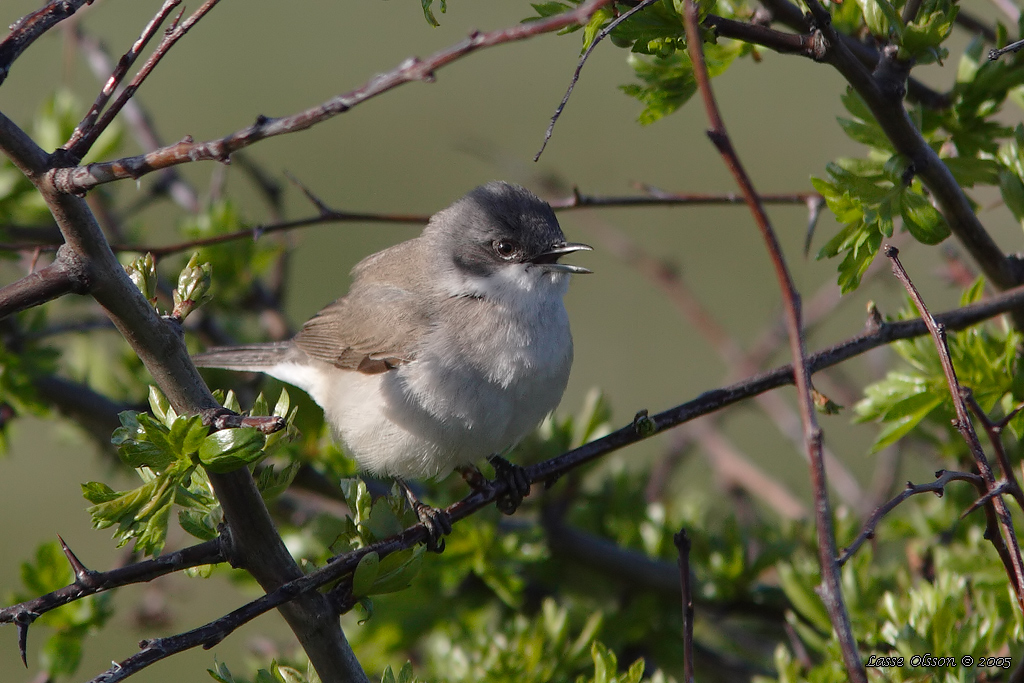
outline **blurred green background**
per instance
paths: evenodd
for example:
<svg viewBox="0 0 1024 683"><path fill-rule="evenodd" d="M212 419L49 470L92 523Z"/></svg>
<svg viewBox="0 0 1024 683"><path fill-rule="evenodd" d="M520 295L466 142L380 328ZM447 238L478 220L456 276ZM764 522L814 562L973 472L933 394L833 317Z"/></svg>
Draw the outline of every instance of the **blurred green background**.
<svg viewBox="0 0 1024 683"><path fill-rule="evenodd" d="M436 84L409 83L308 131L264 141L246 152L281 181L288 170L333 208L342 210L433 213L478 184L498 178L522 183L549 197L552 183L594 194L632 194L637 181L680 192L732 192L736 188L707 137L703 107L695 100L671 117L646 128L634 122L641 106L616 88L633 80L624 52L605 42L594 52L539 164L531 162L578 59L581 35L547 36L481 51L438 72ZM731 369L649 280L602 248L603 230L612 225L650 253L674 264L695 294L737 341L746 346L779 317L779 296L762 242L745 208L646 208L564 212L559 216L568 238L593 244L596 252L574 258L596 274L575 279L567 300L576 342L576 361L562 410L575 411L591 386L603 388L615 409L615 423L624 424L642 407L657 412L725 383ZM209 140L248 125L259 115L290 114L356 87L412 55L423 56L457 42L471 30L509 26L534 13L527 3L451 1L438 29L427 26L417 1L249 1L221 3L174 48L137 95L166 143L188 136ZM843 82L830 67L762 50L760 60L740 62L713 83L735 146L761 193L806 191L832 158L861 153L835 123ZM11 455L0 463L0 594L16 587L20 562L59 532L90 567L109 568L120 558L106 531L91 531L78 484L115 476L93 447L66 425L24 418L14 425ZM189 628L240 604L246 597L223 583L172 578L155 591L140 587L120 591L115 622L90 643L77 678L87 679L132 652L139 637ZM371 252L417 234L419 227L340 223L295 231L287 313L295 326L346 290L351 266ZM28 49L0 89L0 111L24 126L56 86L67 86L88 104L99 85L60 26ZM753 459L806 498L807 474L800 455L759 410L746 406L731 413L724 430ZM160 2L98 0L75 18L117 56L131 44ZM891 315L901 306L902 290L883 272L850 297L808 339L812 351L860 331L869 298ZM807 209L772 206L769 210L804 298L833 280L836 264L802 256ZM821 419L828 444L866 486L875 462L865 454L876 428L850 425L850 412ZM206 162L179 168L205 197L212 182L224 182L252 222L268 219L264 204L239 170ZM940 251L914 244L903 260L935 311L954 306L959 293L938 276ZM288 637L275 614L252 624L216 649L218 658L237 668L261 634ZM134 681L203 680L214 653L197 651L152 668ZM992 197L977 197L989 209L981 216L1006 251L1018 249L1020 228ZM715 499L703 458L690 458L674 477L680 495ZM166 201L148 209L131 221L171 240L182 210ZM32 680L18 661L15 630L0 628L0 668L6 680ZM165 601L174 621L155 630L137 630L133 616L146 599ZM669 434L613 455L611 461L642 466L671 445ZM944 68L930 66L925 78L942 90L951 84L958 54L954 51ZM862 386L879 372L870 357L846 365L846 375ZM3 0L0 19L8 25L40 3L23 0ZM296 218L316 213L296 188L287 187L287 217ZM819 222L812 255L836 229L827 213ZM140 190L128 181L115 190L128 202ZM11 282L22 273L4 264L0 283ZM985 16L988 5L970 1L967 8ZM42 634L30 635L30 662ZM1020 111L1006 111L1007 121L1019 121ZM784 347L772 364L789 360Z"/></svg>

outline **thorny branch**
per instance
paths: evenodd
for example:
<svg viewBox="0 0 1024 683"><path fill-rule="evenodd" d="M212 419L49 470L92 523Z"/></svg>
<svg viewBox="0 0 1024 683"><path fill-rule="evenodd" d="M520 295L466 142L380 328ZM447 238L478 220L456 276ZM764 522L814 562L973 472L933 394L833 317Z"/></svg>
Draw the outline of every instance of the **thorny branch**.
<svg viewBox="0 0 1024 683"><path fill-rule="evenodd" d="M711 126L708 135L741 188L764 240L776 274L783 298L806 449L811 471L822 582L818 590L837 635L848 676L856 683L866 683L866 673L860 657L843 596L839 567L835 563L836 545L823 456L823 439L811 393L811 371L806 354L801 319L800 300L773 228L751 181L733 148L712 91L703 52L703 44L696 5L693 0L686 0L683 11L687 38L687 47L693 67L694 75Z"/></svg>
<svg viewBox="0 0 1024 683"><path fill-rule="evenodd" d="M945 327L936 321L930 314L923 299L899 261L897 248L887 245L884 249L885 254L891 261L894 273L904 286L926 324L936 346L956 412L955 427L966 442L985 485L985 489L981 491L984 497L998 486L970 419L963 392L952 363L948 346ZM998 526L1006 552L1000 554L1003 560L1020 607L1024 612L1024 563L1014 530L1011 514L1002 495L993 495L986 506L992 513ZM999 536L990 539L995 543Z"/></svg>
<svg viewBox="0 0 1024 683"><path fill-rule="evenodd" d="M17 625L20 633L19 639L22 661L26 659L25 645L27 629L32 622L47 612L80 599L119 587L149 581L167 574L198 566L223 562L226 558L219 538L215 539L144 561L103 572L87 569L63 540L59 538L61 547L74 572L75 579L70 585L47 594L0 610L0 624L13 623Z"/></svg>

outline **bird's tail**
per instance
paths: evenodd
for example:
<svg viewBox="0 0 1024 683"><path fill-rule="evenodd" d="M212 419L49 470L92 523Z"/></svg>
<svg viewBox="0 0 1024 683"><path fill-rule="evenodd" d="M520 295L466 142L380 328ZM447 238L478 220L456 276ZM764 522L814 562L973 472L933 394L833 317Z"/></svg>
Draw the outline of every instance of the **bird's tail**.
<svg viewBox="0 0 1024 683"><path fill-rule="evenodd" d="M197 367L217 368L237 371L260 372L265 371L286 360L296 351L292 342L288 341L225 347L216 347L191 357Z"/></svg>

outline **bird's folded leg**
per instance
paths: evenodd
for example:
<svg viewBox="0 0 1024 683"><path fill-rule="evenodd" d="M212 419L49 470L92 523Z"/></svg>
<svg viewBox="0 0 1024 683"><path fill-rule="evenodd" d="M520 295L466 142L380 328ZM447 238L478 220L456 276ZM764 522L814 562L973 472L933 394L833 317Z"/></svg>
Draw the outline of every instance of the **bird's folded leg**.
<svg viewBox="0 0 1024 683"><path fill-rule="evenodd" d="M496 505L501 512L507 515L513 514L522 502L523 498L530 494L531 484L523 467L512 463L498 455L492 455L487 459L495 470L496 481L506 483L505 492L497 498Z"/></svg>
<svg viewBox="0 0 1024 683"><path fill-rule="evenodd" d="M407 483L399 477L395 479L403 491L410 506L414 511L420 521L426 528L428 533L427 548L430 552L442 553L445 547L444 535L450 534L452 530L452 522L447 512L430 506L420 501Z"/></svg>

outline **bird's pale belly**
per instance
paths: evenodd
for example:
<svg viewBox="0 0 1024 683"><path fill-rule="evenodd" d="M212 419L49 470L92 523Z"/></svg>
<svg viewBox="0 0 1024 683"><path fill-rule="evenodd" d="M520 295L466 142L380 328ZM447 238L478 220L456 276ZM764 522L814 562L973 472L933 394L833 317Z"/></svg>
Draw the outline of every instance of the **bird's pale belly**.
<svg viewBox="0 0 1024 683"><path fill-rule="evenodd" d="M528 434L558 404L567 382L572 355L571 337L559 349L524 351L504 365L507 371L499 377L488 377L477 371L474 365L441 355L419 359L393 371L375 375L346 372L339 374L322 404L340 440L362 469L378 474L416 478L445 476L458 466L472 464L492 454L504 452Z"/></svg>

